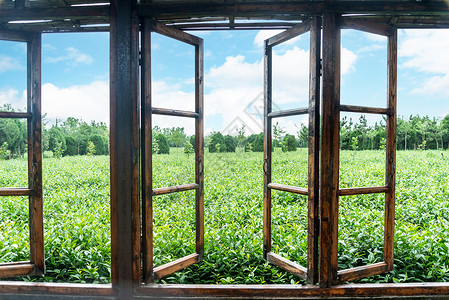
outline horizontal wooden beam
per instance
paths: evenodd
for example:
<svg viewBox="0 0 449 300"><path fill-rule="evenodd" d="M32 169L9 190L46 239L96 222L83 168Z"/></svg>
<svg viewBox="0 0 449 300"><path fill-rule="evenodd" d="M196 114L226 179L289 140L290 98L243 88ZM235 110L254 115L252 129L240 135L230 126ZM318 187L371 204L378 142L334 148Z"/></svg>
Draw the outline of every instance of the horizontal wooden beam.
<svg viewBox="0 0 449 300"><path fill-rule="evenodd" d="M33 264L29 262L13 262L11 263L6 263L0 264L0 278L5 278L18 276L37 275L37 270L34 264Z"/></svg>
<svg viewBox="0 0 449 300"><path fill-rule="evenodd" d="M0 188L0 196L29 196L32 194L32 190L28 188Z"/></svg>
<svg viewBox="0 0 449 300"><path fill-rule="evenodd" d="M329 2L319 1L284 1L262 2L252 3L248 1L242 2L221 2L211 1L208 3L204 1L199 2L179 3L168 1L164 2L143 3L138 5L138 15L146 17L160 17L173 18L189 16L194 17L206 16L210 17L215 16L232 16L236 17L255 16L272 16L289 14L291 15L320 14L326 11L349 14L372 13L398 15L427 15L431 14L440 15L449 15L449 10L447 4L443 1L424 1L420 2L412 1L336 1Z"/></svg>
<svg viewBox="0 0 449 300"><path fill-rule="evenodd" d="M32 114L28 112L16 112L4 111L0 111L0 118L11 118L24 119L31 118Z"/></svg>
<svg viewBox="0 0 449 300"><path fill-rule="evenodd" d="M394 283L388 284L354 284L338 285L327 288L322 288L312 285L205 285L163 285L157 284L147 285L136 289L136 294L156 297L181 297L185 298L190 297L225 297L226 299L255 298L259 299L264 298L274 299L297 298L311 298L334 297L342 298L369 297L403 297L408 300L412 296L445 296L449 294L449 283L445 282L440 283L408 283L398 284Z"/></svg>
<svg viewBox="0 0 449 300"><path fill-rule="evenodd" d="M268 186L268 188L281 191L289 192L297 194L306 195L308 195L308 189L306 188L297 187L293 186L286 185L273 183L269 183Z"/></svg>
<svg viewBox="0 0 449 300"><path fill-rule="evenodd" d="M174 186L162 188L159 188L153 189L152 195L155 196L167 194L171 193L180 192L191 190L199 188L199 185L195 183L194 184L190 184Z"/></svg>
<svg viewBox="0 0 449 300"><path fill-rule="evenodd" d="M40 296L35 298L44 298L44 295L67 295L68 297L79 296L113 296L117 294L110 284L80 284L58 283L30 282L16 281L0 281L0 294L14 294L19 295L23 294L32 295L38 295Z"/></svg>
<svg viewBox="0 0 449 300"><path fill-rule="evenodd" d="M153 114L163 115L167 115L174 116L183 117L198 118L199 116L199 114L195 112L185 111L171 109L157 108L153 107L151 110Z"/></svg>
<svg viewBox="0 0 449 300"><path fill-rule="evenodd" d="M304 267L300 265L282 257L272 252L268 252L270 253L267 253L267 261L293 274L305 280L307 279L307 268Z"/></svg>
<svg viewBox="0 0 449 300"><path fill-rule="evenodd" d="M0 40L14 41L17 42L27 42L31 40L32 36L29 32L20 31L14 30L0 30Z"/></svg>
<svg viewBox="0 0 449 300"><path fill-rule="evenodd" d="M382 186L378 187L365 187L347 188L343 188L339 190L339 195L342 196L348 196L357 195L368 194L385 193L389 191L389 188L386 186Z"/></svg>
<svg viewBox="0 0 449 300"><path fill-rule="evenodd" d="M379 35L386 36L391 36L395 30L393 26L388 25L387 23L383 23L366 21L362 20L350 19L343 17L341 19L341 27L344 29L353 29L362 31Z"/></svg>
<svg viewBox="0 0 449 300"><path fill-rule="evenodd" d="M340 105L340 111L348 112L361 113L377 114L392 115L393 113L392 109L387 108L383 108L369 107L364 106L346 105Z"/></svg>
<svg viewBox="0 0 449 300"><path fill-rule="evenodd" d="M310 30L310 21L305 21L304 23L298 24L294 26L287 32L285 31L278 34L268 39L267 45L270 47L273 47L287 41L307 32Z"/></svg>
<svg viewBox="0 0 449 300"><path fill-rule="evenodd" d="M293 22L256 22L234 23L225 23L203 22L198 23L176 24L172 26L182 30L190 31L201 30L255 30L260 29L269 30L271 29L276 30L285 29L289 29L298 24L299 23Z"/></svg>
<svg viewBox="0 0 449 300"><path fill-rule="evenodd" d="M299 109L292 109L277 111L272 112L268 114L268 117L271 118L287 117L289 116L302 115L310 113L308 108L301 108Z"/></svg>
<svg viewBox="0 0 449 300"><path fill-rule="evenodd" d="M337 272L337 278L339 282L345 282L370 276L386 272L388 272L388 264L385 262L381 262L379 263L357 267L349 269L343 270Z"/></svg>
<svg viewBox="0 0 449 300"><path fill-rule="evenodd" d="M109 6L90 6L88 7L70 7L48 8L22 8L0 9L0 20L5 21L30 20L45 20L62 19L84 17L109 17Z"/></svg>
<svg viewBox="0 0 449 300"><path fill-rule="evenodd" d="M153 279L156 280L164 277L175 272L185 268L198 262L199 260L199 254L195 253L193 254L192 254L174 261L163 265L153 269Z"/></svg>

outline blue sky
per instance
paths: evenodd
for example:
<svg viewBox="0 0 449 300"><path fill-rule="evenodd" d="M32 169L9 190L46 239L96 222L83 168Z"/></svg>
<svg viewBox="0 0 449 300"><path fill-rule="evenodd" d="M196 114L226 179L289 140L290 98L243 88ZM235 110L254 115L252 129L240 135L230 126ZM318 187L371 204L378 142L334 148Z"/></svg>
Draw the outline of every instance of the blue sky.
<svg viewBox="0 0 449 300"><path fill-rule="evenodd" d="M192 33L203 38L205 45L205 121L206 132L219 131L226 133L235 133L235 128L245 123L248 133L261 132L261 120L263 81L263 41L278 31L215 31ZM109 90L108 86L109 68L109 39L107 33L43 34L43 110L49 120L64 119L71 115L87 121L94 120L108 123L109 113ZM399 30L398 104L399 115L417 114L440 118L449 113L449 30ZM342 74L341 103L348 104L386 107L386 38L352 30L342 30ZM193 110L194 47L153 33L152 61L154 106ZM308 86L309 34L304 35L274 48L274 63L273 92L275 107L281 109L307 106ZM16 108L25 108L26 68L26 46L22 43L0 42L0 104L10 103ZM170 117L155 117L155 124L163 127L184 126L189 134L193 134L193 121ZM292 134L300 124L308 121L305 117L292 117L279 120L280 124ZM376 121L376 117L369 116L370 123ZM356 119L359 115L349 115Z"/></svg>

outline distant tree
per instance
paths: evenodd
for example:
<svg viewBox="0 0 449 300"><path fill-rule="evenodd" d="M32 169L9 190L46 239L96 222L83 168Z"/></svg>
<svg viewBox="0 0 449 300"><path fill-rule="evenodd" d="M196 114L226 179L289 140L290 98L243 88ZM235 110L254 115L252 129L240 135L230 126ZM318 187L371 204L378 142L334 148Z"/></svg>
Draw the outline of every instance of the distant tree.
<svg viewBox="0 0 449 300"><path fill-rule="evenodd" d="M224 137L226 152L235 152L237 144L237 139L231 136L231 135L227 135Z"/></svg>
<svg viewBox="0 0 449 300"><path fill-rule="evenodd" d="M61 128L55 125L50 128L48 132L49 140L49 150L53 152L54 156L58 155L60 150L61 152L61 156L66 150L66 142L64 136L63 136Z"/></svg>
<svg viewBox="0 0 449 300"><path fill-rule="evenodd" d="M108 154L107 148L108 150L107 142L106 138L103 136L99 134L94 134L90 136L88 141L93 143L95 147L95 155L104 155Z"/></svg>
<svg viewBox="0 0 449 300"><path fill-rule="evenodd" d="M282 138L286 132L279 124L277 121L273 126L273 146L275 147L279 147L281 146Z"/></svg>
<svg viewBox="0 0 449 300"><path fill-rule="evenodd" d="M95 150L95 146L93 142L91 141L89 141L87 147L87 154L88 156L92 156L94 155L96 151Z"/></svg>
<svg viewBox="0 0 449 300"><path fill-rule="evenodd" d="M195 152L193 145L188 141L186 141L184 147L184 153L188 155L188 156L193 153Z"/></svg>
<svg viewBox="0 0 449 300"><path fill-rule="evenodd" d="M297 130L297 135L299 143L299 147L306 148L308 145L309 134L309 130L308 127L303 124L300 124L300 127L298 131Z"/></svg>
<svg viewBox="0 0 449 300"><path fill-rule="evenodd" d="M183 146L185 142L187 137L185 133L184 132L184 128L182 127L174 127L170 129L170 133L169 136L167 136L170 146L175 147L181 147Z"/></svg>
<svg viewBox="0 0 449 300"><path fill-rule="evenodd" d="M296 140L294 136L289 134L287 134L284 138L284 151L296 151L297 147Z"/></svg>
<svg viewBox="0 0 449 300"><path fill-rule="evenodd" d="M263 152L264 150L264 137L263 133L259 133L261 134L256 135L255 140L254 138L253 149L251 149L255 152Z"/></svg>
<svg viewBox="0 0 449 300"><path fill-rule="evenodd" d="M73 156L78 154L78 149L76 140L71 136L65 136L66 145L66 149L63 154L65 156Z"/></svg>
<svg viewBox="0 0 449 300"><path fill-rule="evenodd" d="M191 135L193 136L190 136L189 141L192 146L195 145L196 141L195 139L195 135Z"/></svg>
<svg viewBox="0 0 449 300"><path fill-rule="evenodd" d="M209 145L209 151L210 153L221 152L226 152L226 145L224 136L219 132L215 132L211 134L211 137Z"/></svg>
<svg viewBox="0 0 449 300"><path fill-rule="evenodd" d="M161 133L160 133L155 136L155 139L158 145L158 154L169 154L170 150L170 148L167 139L165 135Z"/></svg>

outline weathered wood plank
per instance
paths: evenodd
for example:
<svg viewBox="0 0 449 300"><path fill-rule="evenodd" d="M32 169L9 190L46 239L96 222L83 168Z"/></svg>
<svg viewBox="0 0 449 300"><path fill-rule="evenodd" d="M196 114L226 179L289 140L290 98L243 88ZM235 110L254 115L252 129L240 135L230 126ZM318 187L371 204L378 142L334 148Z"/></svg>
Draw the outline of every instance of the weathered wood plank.
<svg viewBox="0 0 449 300"><path fill-rule="evenodd" d="M386 166L386 180L385 184L389 189L385 197L385 203L384 254L384 259L388 265L388 271L392 270L394 263L394 230L395 208L395 189L396 167L396 141L397 119L397 31L395 31L388 39L388 85L387 89L388 97L386 106L394 112L387 118L387 121Z"/></svg>
<svg viewBox="0 0 449 300"><path fill-rule="evenodd" d="M200 38L196 37L176 28L167 26L159 23L154 22L153 24L152 22L152 29L153 31L166 36L194 46L200 45L202 41Z"/></svg>
<svg viewBox="0 0 449 300"><path fill-rule="evenodd" d="M154 280L156 280L164 277L175 272L183 269L193 264L197 263L199 258L199 254L195 253L187 256L174 261L155 268L153 270L153 274Z"/></svg>
<svg viewBox="0 0 449 300"><path fill-rule="evenodd" d="M28 42L32 37L32 33L24 31L10 30L0 29L0 40L14 41L19 42Z"/></svg>
<svg viewBox="0 0 449 300"><path fill-rule="evenodd" d="M30 188L0 188L0 196L30 196L32 193L32 189Z"/></svg>
<svg viewBox="0 0 449 300"><path fill-rule="evenodd" d="M26 119L31 118L32 114L28 112L16 112L4 111L0 111L0 118L9 118Z"/></svg>
<svg viewBox="0 0 449 300"><path fill-rule="evenodd" d="M142 144L141 162L142 168L141 172L142 176L142 256L142 269L144 282L149 283L152 277L153 267L153 229L152 180L152 113L151 108L152 104L151 83L151 21L147 19L144 19L141 36L142 42L141 89L141 125L142 129L141 134Z"/></svg>
<svg viewBox="0 0 449 300"><path fill-rule="evenodd" d="M295 25L290 29L274 36L268 39L268 43L267 41L268 46L273 47L289 40L297 36L307 32L310 30L310 21L304 21L303 23Z"/></svg>
<svg viewBox="0 0 449 300"><path fill-rule="evenodd" d="M305 280L307 279L307 269L304 267L300 265L282 257L270 251L267 255L267 261L271 263L297 276Z"/></svg>
<svg viewBox="0 0 449 300"><path fill-rule="evenodd" d="M137 98L138 90L137 86L138 70L137 34L138 26L133 11L135 0L112 0L111 5L110 48L110 125L111 197L111 279L113 288L118 288L120 298L128 299L132 297L133 284L140 284L140 249L137 257L135 254L140 243L140 206L138 194L139 180L138 172L139 168L139 151L138 144L139 136L138 127Z"/></svg>
<svg viewBox="0 0 449 300"><path fill-rule="evenodd" d="M338 271L337 275L338 277L338 281L341 282L345 282L370 276L386 272L388 271L388 266L386 262L382 262L378 263L365 266L362 266L344 270Z"/></svg>
<svg viewBox="0 0 449 300"><path fill-rule="evenodd" d="M0 278L5 278L19 276L30 276L39 274L39 272L37 272L36 267L33 263L27 262L19 262L17 263L6 263L0 264Z"/></svg>
<svg viewBox="0 0 449 300"><path fill-rule="evenodd" d="M202 39L198 38L198 44L195 45L195 111L198 115L195 122L195 180L198 187L195 194L196 234L196 252L198 255L198 261L202 261L204 254L204 45Z"/></svg>
<svg viewBox="0 0 449 300"><path fill-rule="evenodd" d="M392 34L395 28L391 26L386 23L374 22L350 19L343 17L342 17L340 21L341 23L341 27L344 28L349 29L353 29L370 33L384 36L388 36Z"/></svg>
<svg viewBox="0 0 449 300"><path fill-rule="evenodd" d="M308 195L308 189L294 186L287 185L274 183L269 183L268 186L268 188L276 190L288 192L298 194L304 195Z"/></svg>
<svg viewBox="0 0 449 300"><path fill-rule="evenodd" d="M155 298L168 297L223 297L227 299L256 298L260 299L265 298L274 299L297 298L312 298L335 297L340 298L347 297L351 298L360 297L403 297L408 300L412 296L447 296L449 293L449 283L442 282L440 283L401 283L379 284L353 284L337 285L327 288L321 288L317 286L309 285L222 285L206 285L202 284L188 285L149 285L136 289L136 294L150 296Z"/></svg>
<svg viewBox="0 0 449 300"><path fill-rule="evenodd" d="M49 8L28 8L20 9L16 8L12 9L0 9L0 20L10 21L17 20L48 20L72 18L83 17L109 17L110 11L108 6L92 6L90 7L71 7Z"/></svg>
<svg viewBox="0 0 449 300"><path fill-rule="evenodd" d="M379 187L365 187L345 188L341 188L339 191L339 195L342 196L360 195L365 194L385 193L389 192L389 187L385 186L381 186Z"/></svg>
<svg viewBox="0 0 449 300"><path fill-rule="evenodd" d="M271 252L271 190L268 185L271 183L272 153L272 120L268 116L272 111L272 47L268 46L268 42L266 39L264 46L264 102L264 160L263 164L264 180L263 212L263 255L264 259L268 259L268 253Z"/></svg>
<svg viewBox="0 0 449 300"><path fill-rule="evenodd" d="M180 110L168 109L152 107L151 110L152 114L167 115L172 116L183 117L198 118L199 116L200 115L196 112L184 111Z"/></svg>
<svg viewBox="0 0 449 300"><path fill-rule="evenodd" d="M394 112L389 108L384 108L368 107L364 106L346 105L340 105L340 111L350 112L359 113L379 114L387 115L387 116L392 114Z"/></svg>
<svg viewBox="0 0 449 300"><path fill-rule="evenodd" d="M43 298L47 295L61 295L71 297L79 295L80 296L113 296L117 295L117 291L112 288L111 284L79 284L57 283L30 282L16 281L0 281L0 293L4 294L31 295L39 295L39 298Z"/></svg>
<svg viewBox="0 0 449 300"><path fill-rule="evenodd" d="M43 204L42 181L42 139L41 116L41 46L42 42L40 33L35 33L28 44L27 49L27 112L31 114L31 118L27 120L28 156L28 186L32 191L30 198L29 210L30 242L30 251L31 263L34 264L36 274L44 274L45 270L45 265L43 221Z"/></svg>
<svg viewBox="0 0 449 300"><path fill-rule="evenodd" d="M321 65L320 61L321 57L321 17L313 17L311 21L310 36L309 97L309 126L308 155L308 251L308 258L307 277L308 281L314 284L318 283L319 271L319 233L320 223L319 216L319 175L320 119L320 73Z"/></svg>
<svg viewBox="0 0 449 300"><path fill-rule="evenodd" d="M153 196L157 196L172 193L181 192L190 190L197 189L201 186L200 185L196 183L192 184L188 184L175 186L160 188L153 189L152 194Z"/></svg>
<svg viewBox="0 0 449 300"><path fill-rule="evenodd" d="M273 118L286 117L291 116L308 114L309 112L309 108L301 108L297 109L292 109L277 111L272 112L268 114L268 118Z"/></svg>
<svg viewBox="0 0 449 300"><path fill-rule="evenodd" d="M320 274L319 279L320 287L326 288L336 283L337 278L338 246L338 209L339 165L340 129L340 114L339 110L340 98L340 49L341 45L340 36L340 31L337 14L332 13L323 13L323 78L322 117L321 162L320 199L321 209L320 252Z"/></svg>

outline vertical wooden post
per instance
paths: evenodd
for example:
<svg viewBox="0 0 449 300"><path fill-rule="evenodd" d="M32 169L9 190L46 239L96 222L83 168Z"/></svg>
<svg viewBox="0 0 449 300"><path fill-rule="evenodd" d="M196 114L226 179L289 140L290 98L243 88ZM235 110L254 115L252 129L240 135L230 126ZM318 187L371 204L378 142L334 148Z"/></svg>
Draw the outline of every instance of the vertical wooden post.
<svg viewBox="0 0 449 300"><path fill-rule="evenodd" d="M141 41L142 46L141 51L141 103L141 135L142 151L141 155L142 163L142 225L143 233L142 237L143 261L143 274L145 282L150 282L153 275L153 218L152 195L152 115L151 108L152 104L151 91L151 21L148 19L144 19L142 28Z"/></svg>
<svg viewBox="0 0 449 300"><path fill-rule="evenodd" d="M339 154L340 132L340 114L339 110L340 96L340 29L338 19L338 15L334 13L326 12L323 15L323 91L322 114L321 157L320 193L321 215L320 246L320 277L319 279L320 287L328 287L337 282L338 244L338 200L339 178Z"/></svg>
<svg viewBox="0 0 449 300"><path fill-rule="evenodd" d="M131 299L133 286L140 284L140 230L139 185L139 129L138 98L138 20L135 13L136 0L112 0L110 8L111 12L110 19L110 106L111 140L110 145L111 175L111 277L113 287L118 289L120 299Z"/></svg>
<svg viewBox="0 0 449 300"><path fill-rule="evenodd" d="M195 112L199 114L195 121L195 170L195 182L200 186L196 191L196 203L195 207L196 211L196 253L199 254L198 261L202 261L204 254L204 107L204 98L203 94L204 88L204 57L203 40L201 39L198 45L195 45Z"/></svg>
<svg viewBox="0 0 449 300"><path fill-rule="evenodd" d="M271 252L271 190L268 186L271 181L271 165L272 133L272 119L267 116L272 110L272 67L271 69L272 61L272 47L268 45L268 40L266 40L264 49L265 53L264 62L264 88L265 86L264 95L264 161L263 165L264 175L264 187L263 210L263 255L264 259L268 259L268 253Z"/></svg>
<svg viewBox="0 0 449 300"><path fill-rule="evenodd" d="M388 71L387 106L392 112L387 119L386 167L386 186L388 187L388 191L385 195L385 219L384 228L385 232L384 245L384 259L387 264L388 271L392 270L394 262L394 230L395 208L395 182L396 160L396 139L397 117L397 29L395 29L392 35L388 37Z"/></svg>
<svg viewBox="0 0 449 300"><path fill-rule="evenodd" d="M311 21L310 34L310 57L309 102L309 122L308 161L308 260L307 275L308 281L314 284L318 282L319 272L318 273L319 261L319 254L318 250L319 240L319 169L320 115L320 69L321 65L320 61L321 51L321 17L313 17Z"/></svg>
<svg viewBox="0 0 449 300"><path fill-rule="evenodd" d="M30 241L31 263L35 264L37 274L43 274L45 270L44 257L43 217L42 171L42 140L41 117L41 33L34 33L28 43L27 50L27 111L31 113L31 118L27 121L28 127L28 184L32 192L30 199L29 209L30 227Z"/></svg>

